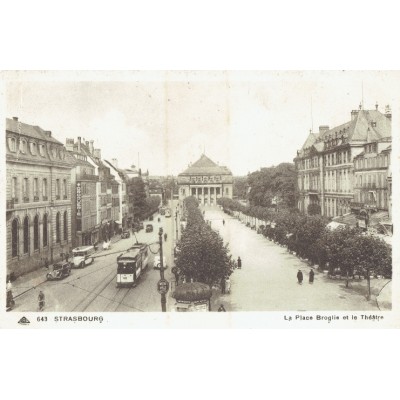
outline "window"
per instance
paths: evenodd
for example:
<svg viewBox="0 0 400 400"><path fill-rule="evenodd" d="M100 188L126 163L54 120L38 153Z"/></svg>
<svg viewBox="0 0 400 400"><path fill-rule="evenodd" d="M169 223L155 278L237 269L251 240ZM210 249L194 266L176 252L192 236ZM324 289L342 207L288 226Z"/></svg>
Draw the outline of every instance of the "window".
<svg viewBox="0 0 400 400"><path fill-rule="evenodd" d="M35 142L31 142L29 143L30 147L30 151L32 155L36 155L37 153L37 146Z"/></svg>
<svg viewBox="0 0 400 400"><path fill-rule="evenodd" d="M226 188L225 190L225 194L228 195L229 193L229 188Z"/></svg>
<svg viewBox="0 0 400 400"><path fill-rule="evenodd" d="M67 211L65 211L64 214L63 228L64 230L64 240L67 241L68 239L68 218ZM94 224L92 220L93 226L95 225L95 221L94 220ZM93 217L96 218L96 216Z"/></svg>
<svg viewBox="0 0 400 400"><path fill-rule="evenodd" d="M214 195L214 189L212 186L210 189L210 194L213 195Z"/></svg>
<svg viewBox="0 0 400 400"><path fill-rule="evenodd" d="M38 201L39 200L38 185L38 178L34 178L33 183L33 191L34 201Z"/></svg>
<svg viewBox="0 0 400 400"><path fill-rule="evenodd" d="M65 178L63 181L63 198L66 199L67 199L67 181Z"/></svg>
<svg viewBox="0 0 400 400"><path fill-rule="evenodd" d="M13 177L12 180L11 195L13 200L17 199L17 177Z"/></svg>
<svg viewBox="0 0 400 400"><path fill-rule="evenodd" d="M47 180L48 179L44 178L42 184L42 192L43 200L45 200L45 202L48 198L48 185Z"/></svg>
<svg viewBox="0 0 400 400"><path fill-rule="evenodd" d="M42 157L46 156L45 155L44 150L44 144L39 144L39 152Z"/></svg>
<svg viewBox="0 0 400 400"><path fill-rule="evenodd" d="M24 178L23 183L23 196L24 202L28 202L29 200L29 183L28 178Z"/></svg>
<svg viewBox="0 0 400 400"><path fill-rule="evenodd" d="M56 183L55 190L56 200L59 200L60 198L60 179L56 179Z"/></svg>
<svg viewBox="0 0 400 400"><path fill-rule="evenodd" d="M58 212L56 216L56 243L60 243L61 239L60 230L60 222L61 224L60 217L60 212Z"/></svg>
<svg viewBox="0 0 400 400"><path fill-rule="evenodd" d="M198 195L202 195L202 188L198 188Z"/></svg>
<svg viewBox="0 0 400 400"><path fill-rule="evenodd" d="M20 142L20 152L24 154L26 153L27 147L27 143L23 138Z"/></svg>
<svg viewBox="0 0 400 400"><path fill-rule="evenodd" d="M204 195L208 195L208 188L204 188Z"/></svg>
<svg viewBox="0 0 400 400"><path fill-rule="evenodd" d="M13 258L18 256L19 253L18 248L18 234L19 226L18 221L16 218L12 221L11 232L11 238L12 256Z"/></svg>
<svg viewBox="0 0 400 400"><path fill-rule="evenodd" d="M23 252L24 254L28 254L29 250L29 220L27 215L24 219L23 226Z"/></svg>
<svg viewBox="0 0 400 400"><path fill-rule="evenodd" d="M216 190L216 194L219 195L220 195L220 187L217 187Z"/></svg>
<svg viewBox="0 0 400 400"><path fill-rule="evenodd" d="M43 217L43 247L46 247L48 244L48 218L46 213Z"/></svg>
<svg viewBox="0 0 400 400"><path fill-rule="evenodd" d="M37 214L34 219L34 250L38 250L39 248L39 218Z"/></svg>
<svg viewBox="0 0 400 400"><path fill-rule="evenodd" d="M14 138L9 138L9 148L11 152L16 152L16 139Z"/></svg>

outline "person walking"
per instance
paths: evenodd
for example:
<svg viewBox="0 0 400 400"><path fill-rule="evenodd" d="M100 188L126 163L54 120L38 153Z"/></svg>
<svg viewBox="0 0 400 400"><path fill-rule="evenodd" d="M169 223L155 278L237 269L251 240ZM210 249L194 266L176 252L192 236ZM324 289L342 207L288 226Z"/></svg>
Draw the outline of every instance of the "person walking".
<svg viewBox="0 0 400 400"><path fill-rule="evenodd" d="M167 233L164 233L164 241L167 241Z"/></svg>
<svg viewBox="0 0 400 400"><path fill-rule="evenodd" d="M229 294L230 294L231 282L229 276L226 278L225 285L225 292Z"/></svg>
<svg viewBox="0 0 400 400"><path fill-rule="evenodd" d="M218 307L218 312L226 312L226 310L222 304L221 304L219 308Z"/></svg>
<svg viewBox="0 0 400 400"><path fill-rule="evenodd" d="M224 276L221 280L221 293L224 294L225 294L226 285L225 278Z"/></svg>
<svg viewBox="0 0 400 400"><path fill-rule="evenodd" d="M239 255L237 262L237 268L240 269L241 269L242 265L242 261Z"/></svg>
<svg viewBox="0 0 400 400"><path fill-rule="evenodd" d="M40 290L38 297L38 299L39 311L43 311L44 310L45 302L45 296L43 292L41 291Z"/></svg>
<svg viewBox="0 0 400 400"><path fill-rule="evenodd" d="M312 268L309 273L309 283L312 284L313 284L314 280L314 272Z"/></svg>
<svg viewBox="0 0 400 400"><path fill-rule="evenodd" d="M300 284L302 284L303 278L303 274L301 270L298 270L297 277L299 285Z"/></svg>
<svg viewBox="0 0 400 400"><path fill-rule="evenodd" d="M222 220L223 223L223 227L225 224L225 220L223 218L223 222Z"/></svg>

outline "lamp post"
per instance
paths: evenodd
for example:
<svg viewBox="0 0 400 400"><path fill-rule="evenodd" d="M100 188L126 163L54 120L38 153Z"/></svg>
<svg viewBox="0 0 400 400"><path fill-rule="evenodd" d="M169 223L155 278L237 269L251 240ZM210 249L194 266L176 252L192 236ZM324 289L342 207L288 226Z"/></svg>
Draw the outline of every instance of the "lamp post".
<svg viewBox="0 0 400 400"><path fill-rule="evenodd" d="M176 242L178 242L178 208L176 208L175 217L176 233Z"/></svg>
<svg viewBox="0 0 400 400"><path fill-rule="evenodd" d="M161 295L161 304L162 312L166 312L166 292L167 294L169 288L169 284L168 282L164 277L163 255L162 238L163 231L162 227L160 227L158 235L159 235L160 255L160 279L157 285L157 289L158 291Z"/></svg>

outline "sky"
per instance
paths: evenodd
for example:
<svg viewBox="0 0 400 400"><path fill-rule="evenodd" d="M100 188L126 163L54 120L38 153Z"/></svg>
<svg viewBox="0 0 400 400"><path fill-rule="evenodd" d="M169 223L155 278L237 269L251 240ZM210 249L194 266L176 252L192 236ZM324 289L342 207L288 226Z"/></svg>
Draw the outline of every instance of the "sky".
<svg viewBox="0 0 400 400"><path fill-rule="evenodd" d="M365 109L375 109L375 103L383 113L387 104L393 106L399 92L400 72L346 71L215 71L79 72L28 72L10 72L5 75L5 113L8 118L16 116L20 121L52 131L53 136L65 145L65 139L81 137L94 142L94 147L101 149L103 159L117 159L119 167L126 168L134 165L149 171L151 175L177 175L199 158L203 152L215 162L228 167L236 177L259 169L285 162L291 162L305 141L310 129L317 131L319 125L335 126L350 120L350 112L362 102Z"/></svg>

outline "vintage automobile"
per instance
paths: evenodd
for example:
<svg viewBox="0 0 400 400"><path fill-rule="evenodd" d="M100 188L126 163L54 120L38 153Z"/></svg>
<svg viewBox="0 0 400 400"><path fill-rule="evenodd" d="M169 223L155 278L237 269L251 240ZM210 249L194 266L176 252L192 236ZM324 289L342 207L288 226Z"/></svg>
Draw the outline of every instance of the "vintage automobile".
<svg viewBox="0 0 400 400"><path fill-rule="evenodd" d="M146 232L153 232L153 225L151 224L147 224L146 227Z"/></svg>
<svg viewBox="0 0 400 400"><path fill-rule="evenodd" d="M121 235L121 239L128 238L130 237L130 231L126 230L127 231L123 231Z"/></svg>
<svg viewBox="0 0 400 400"><path fill-rule="evenodd" d="M61 279L65 277L70 275L71 271L71 264L68 262L60 262L49 266L48 271L46 275L47 280L50 280Z"/></svg>

